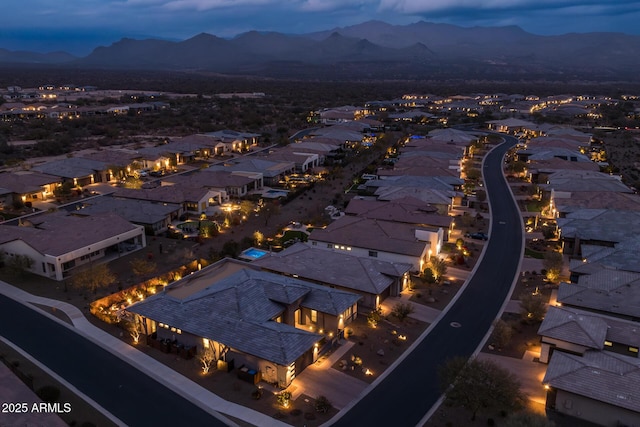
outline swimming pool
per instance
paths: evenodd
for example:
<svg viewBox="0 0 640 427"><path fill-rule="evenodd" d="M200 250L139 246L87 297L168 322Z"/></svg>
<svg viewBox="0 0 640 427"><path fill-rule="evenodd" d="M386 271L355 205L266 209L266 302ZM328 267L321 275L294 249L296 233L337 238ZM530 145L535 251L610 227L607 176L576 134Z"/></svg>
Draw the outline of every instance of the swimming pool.
<svg viewBox="0 0 640 427"><path fill-rule="evenodd" d="M255 248L250 248L242 252L241 257L245 257L245 258L253 260L258 259L262 257L268 253L266 251Z"/></svg>

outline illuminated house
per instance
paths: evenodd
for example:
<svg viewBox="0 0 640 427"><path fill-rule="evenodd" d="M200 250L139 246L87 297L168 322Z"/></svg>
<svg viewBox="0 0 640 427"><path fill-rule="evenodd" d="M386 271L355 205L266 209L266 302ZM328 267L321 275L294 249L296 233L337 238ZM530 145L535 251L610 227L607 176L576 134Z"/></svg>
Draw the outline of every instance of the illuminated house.
<svg viewBox="0 0 640 427"><path fill-rule="evenodd" d="M389 262L403 263L410 264L414 271L422 271L431 256L439 255L445 233L442 228L423 227L400 223L350 216L344 216L335 221L324 229L314 229L309 237L309 244L316 248L358 256L374 258Z"/></svg>
<svg viewBox="0 0 640 427"><path fill-rule="evenodd" d="M33 262L28 270L32 273L60 281L73 274L74 269L106 257L115 256L124 251L136 250L146 246L144 227L132 224L114 213L105 213L87 217L79 217L60 212L34 216L22 222L21 226L11 225L0 225L0 251L5 252L5 260L17 256L28 256Z"/></svg>
<svg viewBox="0 0 640 427"><path fill-rule="evenodd" d="M242 262L225 259L170 285L161 293L152 296L127 308L129 312L136 314L142 323L146 334L157 339L167 339L185 346L213 347L220 359L237 368L243 366L259 373L261 380L286 389L297 375L334 344L344 329L357 315L358 295L318 285L305 281L259 270Z"/></svg>

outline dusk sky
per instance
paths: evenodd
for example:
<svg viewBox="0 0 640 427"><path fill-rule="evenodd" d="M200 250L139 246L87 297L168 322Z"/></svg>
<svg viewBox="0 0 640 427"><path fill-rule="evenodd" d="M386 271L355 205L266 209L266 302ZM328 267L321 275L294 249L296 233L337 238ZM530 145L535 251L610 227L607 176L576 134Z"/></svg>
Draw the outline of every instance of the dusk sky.
<svg viewBox="0 0 640 427"><path fill-rule="evenodd" d="M2 16L0 20L0 48L12 50L32 50L42 52L64 50L77 55L87 55L94 47L110 44L124 37L137 38L161 38L173 40L183 40L203 32L223 37L231 37L250 30L304 33L325 30L357 24L370 20L379 20L394 24L408 24L419 21L446 23L467 27L516 25L531 33L543 35L563 34L573 32L619 32L640 35L640 1L628 0L340 0L52 0L2 0Z"/></svg>

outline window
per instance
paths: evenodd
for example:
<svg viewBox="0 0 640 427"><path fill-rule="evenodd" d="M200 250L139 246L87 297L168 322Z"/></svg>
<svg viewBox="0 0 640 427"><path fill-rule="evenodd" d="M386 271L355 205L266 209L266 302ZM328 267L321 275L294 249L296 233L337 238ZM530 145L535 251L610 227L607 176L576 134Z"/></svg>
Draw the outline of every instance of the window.
<svg viewBox="0 0 640 427"><path fill-rule="evenodd" d="M604 345L608 347L611 347L613 345L611 341L605 340Z"/></svg>
<svg viewBox="0 0 640 427"><path fill-rule="evenodd" d="M628 350L633 353L638 353L639 351L640 350L636 347L629 347Z"/></svg>
<svg viewBox="0 0 640 427"><path fill-rule="evenodd" d="M312 246L317 246L317 242L315 241L313 241L311 242Z"/></svg>
<svg viewBox="0 0 640 427"><path fill-rule="evenodd" d="M327 244L327 248L331 249L332 247L333 249L333 244L329 244L331 243Z"/></svg>
<svg viewBox="0 0 640 427"><path fill-rule="evenodd" d="M369 251L369 256L372 257L378 257L378 252L376 251Z"/></svg>
<svg viewBox="0 0 640 427"><path fill-rule="evenodd" d="M203 348L208 349L210 345L210 341L208 339L204 338L202 339L203 343Z"/></svg>
<svg viewBox="0 0 640 427"><path fill-rule="evenodd" d="M317 323L317 311L315 310L311 310L311 321L315 323L316 321Z"/></svg>

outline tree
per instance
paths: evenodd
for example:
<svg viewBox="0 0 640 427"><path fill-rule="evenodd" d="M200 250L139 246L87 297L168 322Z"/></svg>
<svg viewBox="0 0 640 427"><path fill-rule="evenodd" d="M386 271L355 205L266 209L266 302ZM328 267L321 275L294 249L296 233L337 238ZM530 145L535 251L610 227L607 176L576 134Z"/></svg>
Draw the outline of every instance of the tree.
<svg viewBox="0 0 640 427"><path fill-rule="evenodd" d="M203 374L207 374L210 370L212 363L216 360L216 356L215 351L212 344L210 342L209 345L205 347L199 352L197 357L201 364Z"/></svg>
<svg viewBox="0 0 640 427"><path fill-rule="evenodd" d="M91 265L87 268L82 270L75 274L72 280L72 285L78 289L87 289L94 293L100 288L108 287L109 286L117 281L117 277L113 274L106 264L97 264L95 265Z"/></svg>
<svg viewBox="0 0 640 427"><path fill-rule="evenodd" d="M547 252L544 254L543 265L547 272L546 275L549 280L553 282L557 281L560 275L560 273L564 264L564 260L562 254L558 252L552 251L554 252Z"/></svg>
<svg viewBox="0 0 640 427"><path fill-rule="evenodd" d="M153 274L156 271L157 267L156 263L152 261L140 258L136 258L129 262L133 273L138 277L142 277Z"/></svg>
<svg viewBox="0 0 640 427"><path fill-rule="evenodd" d="M468 361L464 358L458 357L446 362L438 371L441 389L445 394L445 404L458 407L464 407L472 413L471 420L475 420L479 411L512 411L521 409L527 399L520 389L520 384L516 376L491 361L474 359Z"/></svg>
<svg viewBox="0 0 640 427"><path fill-rule="evenodd" d="M504 347L508 344L511 339L513 335L513 329L511 325L507 322L506 322L501 319L499 319L494 322L494 327L492 335L492 343L500 349Z"/></svg>
<svg viewBox="0 0 640 427"><path fill-rule="evenodd" d="M472 181L477 182L481 177L482 176L480 170L476 168L470 168L466 170L466 178Z"/></svg>
<svg viewBox="0 0 640 427"><path fill-rule="evenodd" d="M524 321L531 323L541 322L543 320L546 313L546 306L547 302L542 294L538 292L532 293L526 293L520 295L521 315Z"/></svg>
<svg viewBox="0 0 640 427"><path fill-rule="evenodd" d="M431 270L436 281L440 281L442 277L446 274L447 268L445 260L435 256L432 256L429 261L429 267Z"/></svg>
<svg viewBox="0 0 640 427"><path fill-rule="evenodd" d="M396 303L393 307L392 314L396 317L401 321L405 320L408 316L414 312L414 306L410 303Z"/></svg>
<svg viewBox="0 0 640 427"><path fill-rule="evenodd" d="M279 205L274 202L269 202L271 203L266 203L264 207L261 210L261 212L265 222L264 225L267 226L271 217L279 214L280 212L280 205Z"/></svg>

